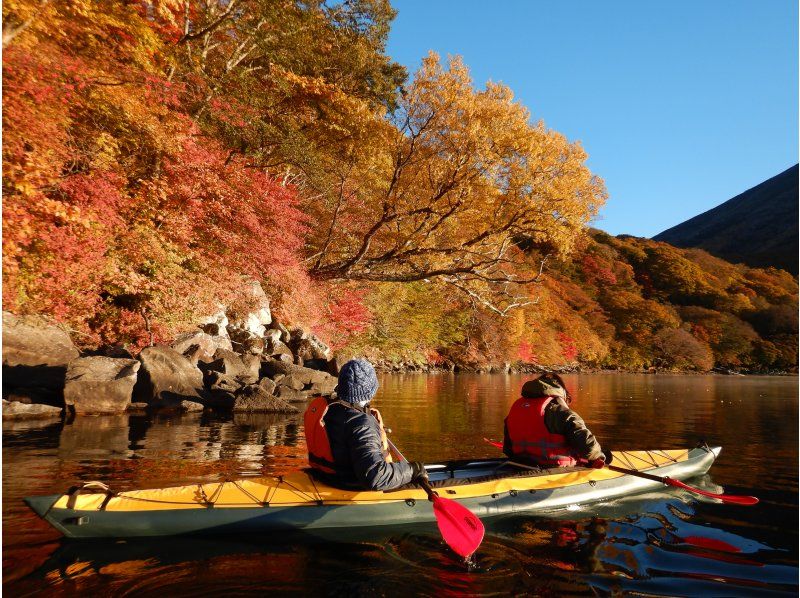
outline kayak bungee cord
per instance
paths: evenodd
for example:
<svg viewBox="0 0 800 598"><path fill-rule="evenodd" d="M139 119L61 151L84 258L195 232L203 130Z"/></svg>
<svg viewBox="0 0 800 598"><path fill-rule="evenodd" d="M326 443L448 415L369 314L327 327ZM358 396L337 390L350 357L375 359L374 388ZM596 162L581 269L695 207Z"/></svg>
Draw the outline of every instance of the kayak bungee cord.
<svg viewBox="0 0 800 598"><path fill-rule="evenodd" d="M743 506L752 506L758 503L759 499L753 496L728 495L723 493L717 494L694 487L667 476L658 476L633 469L624 468L609 464L605 464L603 468L613 471L662 483L662 484L682 489L700 495L720 500L720 501ZM623 456L630 467L634 467L626 451L614 451L615 455ZM509 464L522 468L534 470L538 468L509 460ZM484 437L484 441L502 450L503 444ZM657 463L650 463L641 457L635 457L644 463L656 467ZM643 451L648 455L652 451ZM669 459L678 462L671 458Z"/></svg>

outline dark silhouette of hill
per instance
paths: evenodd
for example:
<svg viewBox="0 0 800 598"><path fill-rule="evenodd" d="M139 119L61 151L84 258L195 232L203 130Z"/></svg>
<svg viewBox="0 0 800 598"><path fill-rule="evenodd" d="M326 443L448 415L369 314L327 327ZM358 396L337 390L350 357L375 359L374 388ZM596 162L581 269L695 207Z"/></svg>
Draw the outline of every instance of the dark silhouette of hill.
<svg viewBox="0 0 800 598"><path fill-rule="evenodd" d="M685 248L701 248L714 255L734 263L743 263L753 267L776 267L798 275L798 164L712 209L658 234L652 239Z"/></svg>

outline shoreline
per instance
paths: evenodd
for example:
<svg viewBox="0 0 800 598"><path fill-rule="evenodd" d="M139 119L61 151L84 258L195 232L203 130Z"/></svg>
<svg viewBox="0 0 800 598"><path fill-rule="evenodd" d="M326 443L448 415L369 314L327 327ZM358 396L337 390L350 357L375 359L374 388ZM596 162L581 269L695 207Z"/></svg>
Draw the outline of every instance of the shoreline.
<svg viewBox="0 0 800 598"><path fill-rule="evenodd" d="M642 369L605 368L575 364L571 365L542 366L533 364L495 364L475 365L453 364L440 365L427 363L411 362L391 362L379 360L372 362L379 373L412 374L441 374L445 373L492 374L540 374L549 372L560 374L635 374L658 375L687 375L706 376L710 375L727 376L776 376L785 377L798 376L798 371L776 370L764 370L717 368L707 371L659 369L660 368Z"/></svg>

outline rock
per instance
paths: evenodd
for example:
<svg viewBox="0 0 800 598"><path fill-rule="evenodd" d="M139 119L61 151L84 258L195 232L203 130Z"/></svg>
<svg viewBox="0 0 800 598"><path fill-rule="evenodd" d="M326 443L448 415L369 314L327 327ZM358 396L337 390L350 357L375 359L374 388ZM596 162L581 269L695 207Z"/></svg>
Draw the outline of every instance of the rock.
<svg viewBox="0 0 800 598"><path fill-rule="evenodd" d="M253 333L248 330L236 327L230 326L227 329L234 351L241 354L259 354L263 353L265 347L265 343L262 337Z"/></svg>
<svg viewBox="0 0 800 598"><path fill-rule="evenodd" d="M31 387L25 387L9 388L3 385L3 399L13 402L19 402L25 404L42 404L62 408L64 404L63 389L59 390L55 390L51 388Z"/></svg>
<svg viewBox="0 0 800 598"><path fill-rule="evenodd" d="M253 310L243 314L232 317L232 323L238 327L245 330L258 337L263 336L268 325L272 324L273 320L270 307L270 302L260 283L256 280L250 279L245 282L243 292L248 303L253 306Z"/></svg>
<svg viewBox="0 0 800 598"><path fill-rule="evenodd" d="M226 334L226 328L229 323L229 321L225 311L225 306L218 304L218 311L214 314L201 318L199 324L201 330L213 336L219 335L224 337Z"/></svg>
<svg viewBox="0 0 800 598"><path fill-rule="evenodd" d="M305 384L301 379L300 375L289 374L284 376L278 385L280 387L287 387L293 390L304 390Z"/></svg>
<svg viewBox="0 0 800 598"><path fill-rule="evenodd" d="M294 356L290 348L286 344L279 340L275 341L270 340L267 344L265 349L265 353L274 358L278 359L280 355L284 355L288 357L290 361L293 361Z"/></svg>
<svg viewBox="0 0 800 598"><path fill-rule="evenodd" d="M310 390L315 394L326 396L329 396L333 394L336 388L338 382L337 378L330 376L319 382L313 383Z"/></svg>
<svg viewBox="0 0 800 598"><path fill-rule="evenodd" d="M220 372L211 370L205 373L204 380L206 387L211 391L222 391L231 393L235 393L237 391L243 386L241 382L234 377Z"/></svg>
<svg viewBox="0 0 800 598"><path fill-rule="evenodd" d="M281 334L279 340L285 343L289 343L291 338L291 334L289 330L282 324L275 320L269 325L269 329L276 330Z"/></svg>
<svg viewBox="0 0 800 598"><path fill-rule="evenodd" d="M68 365L64 393L65 405L73 412L78 414L89 413L97 414L106 413L123 413L131 402L132 395L140 365L139 361L132 359L118 359L107 357L95 356L75 359Z"/></svg>
<svg viewBox="0 0 800 598"><path fill-rule="evenodd" d="M153 347L147 347L140 352L138 359L142 364L134 391L134 400L138 402L145 402L149 404L160 403L167 405L173 405L184 400L191 400L200 402L204 401L203 375L201 371L185 357L170 347L162 345L157 345Z"/></svg>
<svg viewBox="0 0 800 598"><path fill-rule="evenodd" d="M127 412L140 413L146 411L148 408L148 404L141 402L133 402L128 405Z"/></svg>
<svg viewBox="0 0 800 598"><path fill-rule="evenodd" d="M60 417L62 410L61 408L47 405L31 404L26 404L19 402L11 402L4 399L2 402L2 419L8 419L41 418Z"/></svg>
<svg viewBox="0 0 800 598"><path fill-rule="evenodd" d="M289 413L298 413L297 409L289 404L285 401L268 393L259 385L244 386L237 395L233 408L233 412L266 412Z"/></svg>
<svg viewBox="0 0 800 598"><path fill-rule="evenodd" d="M236 353L222 349L218 349L214 355L214 360L208 363L202 365L203 369L210 371L216 371L238 379L243 384L249 384L257 382L260 377L261 361L258 356L249 355L245 356L241 356Z"/></svg>
<svg viewBox="0 0 800 598"><path fill-rule="evenodd" d="M270 345L270 343L281 342L281 331L274 329L269 329L264 333L263 337L268 348Z"/></svg>
<svg viewBox="0 0 800 598"><path fill-rule="evenodd" d="M67 333L47 319L37 316L29 316L19 317L4 311L2 332L3 382L5 387L29 387L46 388L60 391L64 384L67 364L80 356Z"/></svg>
<svg viewBox="0 0 800 598"><path fill-rule="evenodd" d="M275 382L269 378L264 377L258 382L258 386L262 388L263 391L269 394L275 394L275 392L277 387Z"/></svg>
<svg viewBox="0 0 800 598"><path fill-rule="evenodd" d="M308 360L304 360L303 366L310 369L314 369L319 371L328 372L328 361L321 359L310 359Z"/></svg>
<svg viewBox="0 0 800 598"><path fill-rule="evenodd" d="M302 381L304 385L323 384L331 378L329 374L320 371L282 362L274 359L269 359L261 361L261 373L262 377L266 376L275 379L276 375L281 374L285 375L294 374L298 376L298 379Z"/></svg>
<svg viewBox="0 0 800 598"><path fill-rule="evenodd" d="M338 377L342 366L349 360L344 357L340 355L337 355L328 360L327 365L326 371L333 376Z"/></svg>
<svg viewBox="0 0 800 598"><path fill-rule="evenodd" d="M219 347L219 345L212 336L204 332L191 332L180 335L173 341L171 345L176 351L189 357L188 352L196 347L190 358L196 363L198 360L205 361L211 361L215 352Z"/></svg>
<svg viewBox="0 0 800 598"><path fill-rule="evenodd" d="M279 386L276 392L276 396L285 401L292 402L306 402L311 395L310 391L294 390L286 386Z"/></svg>
<svg viewBox="0 0 800 598"><path fill-rule="evenodd" d="M205 401L205 404L210 407L221 409L231 409L235 401L235 394L232 392L220 389L212 389L208 391L208 396Z"/></svg>
<svg viewBox="0 0 800 598"><path fill-rule="evenodd" d="M180 402L180 406L183 411L190 412L196 412L204 410L204 405L197 402L184 400Z"/></svg>

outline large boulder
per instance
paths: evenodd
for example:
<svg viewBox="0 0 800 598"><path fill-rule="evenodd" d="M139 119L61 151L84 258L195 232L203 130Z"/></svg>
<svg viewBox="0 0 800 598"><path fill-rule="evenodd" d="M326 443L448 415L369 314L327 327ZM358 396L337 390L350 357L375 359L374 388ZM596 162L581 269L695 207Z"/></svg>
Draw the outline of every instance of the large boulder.
<svg viewBox="0 0 800 598"><path fill-rule="evenodd" d="M45 388L60 392L64 385L67 364L80 355L67 333L47 319L37 316L19 316L3 311L2 348L3 361L2 368L4 387L26 387Z"/></svg>
<svg viewBox="0 0 800 598"><path fill-rule="evenodd" d="M203 373L185 357L170 347L162 345L142 349L138 357L141 364L137 383L134 390L134 396L137 401L152 404L162 404L166 406L174 406L185 400L204 403Z"/></svg>
<svg viewBox="0 0 800 598"><path fill-rule="evenodd" d="M326 372L286 363L278 360L271 359L262 361L261 366L261 374L277 381L278 387L283 387L295 391L307 391L312 394L330 395L336 387L337 379ZM278 376L282 376L278 382Z"/></svg>
<svg viewBox="0 0 800 598"><path fill-rule="evenodd" d="M171 345L176 351L188 357L196 363L198 361L208 361L212 360L215 352L220 349L232 350L231 340L226 336L213 336L204 332L197 332L186 333L178 336Z"/></svg>
<svg viewBox="0 0 800 598"><path fill-rule="evenodd" d="M237 393L233 409L234 412L264 412L287 413L297 413L298 410L283 400L266 392L260 385L250 385L244 387Z"/></svg>
<svg viewBox="0 0 800 598"><path fill-rule="evenodd" d="M247 355L241 356L234 352L222 349L219 349L215 352L213 361L206 363L202 366L204 370L218 372L237 379L242 384L249 384L257 382L260 377L261 360L258 356L252 355Z"/></svg>
<svg viewBox="0 0 800 598"><path fill-rule="evenodd" d="M68 365L64 393L65 405L76 414L87 413L123 413L130 405L134 386L137 379L137 373L141 365L139 361L132 359L120 359L98 356L75 359Z"/></svg>
<svg viewBox="0 0 800 598"><path fill-rule="evenodd" d="M296 356L304 361L314 359L327 360L332 357L331 349L322 341L313 334L302 329L297 328L291 331L291 336L288 344L290 348Z"/></svg>
<svg viewBox="0 0 800 598"><path fill-rule="evenodd" d="M11 402L4 399L2 402L2 419L23 419L28 418L32 419L60 417L62 410L61 408L48 405L34 404L27 404L19 402Z"/></svg>

